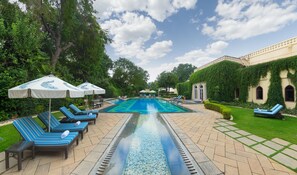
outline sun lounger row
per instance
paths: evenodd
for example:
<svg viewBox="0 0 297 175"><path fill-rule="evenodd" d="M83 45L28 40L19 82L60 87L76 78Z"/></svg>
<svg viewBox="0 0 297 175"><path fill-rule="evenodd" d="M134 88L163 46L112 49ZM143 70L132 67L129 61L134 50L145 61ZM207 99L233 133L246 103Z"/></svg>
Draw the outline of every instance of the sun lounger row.
<svg viewBox="0 0 297 175"><path fill-rule="evenodd" d="M85 121L92 121L96 124L96 118L99 111L92 111L85 114L87 115L75 115L71 112L64 106L59 109L66 117L66 122L74 122L72 123L60 123L51 113L49 118L49 112L45 112L38 114L38 117L51 132L45 132L32 117L26 117L20 118L14 121L13 124L20 134L24 140L29 141L33 141L35 146L36 150L45 151L64 151L66 160L68 156L68 150L75 141L78 145L78 135L80 134L82 140L84 131L88 132L88 122L82 122ZM75 105L70 105L74 108L77 108L79 110Z"/></svg>

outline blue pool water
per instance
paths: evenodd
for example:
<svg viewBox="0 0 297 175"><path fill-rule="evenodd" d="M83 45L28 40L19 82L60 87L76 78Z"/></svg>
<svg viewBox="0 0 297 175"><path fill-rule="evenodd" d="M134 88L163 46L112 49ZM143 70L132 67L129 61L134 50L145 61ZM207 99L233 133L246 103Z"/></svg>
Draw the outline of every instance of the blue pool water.
<svg viewBox="0 0 297 175"><path fill-rule="evenodd" d="M141 99L135 100L128 100L126 106L110 108L108 111L115 112L125 112L129 111L140 112L143 114L133 116L126 125L123 131L119 137L118 143L116 149L104 174L117 174L138 175L145 174L143 175L152 174L171 174L175 175L186 174L190 174L176 146L176 142L172 139L171 135L167 129L164 120L158 115L159 110L169 112L186 112L182 108L155 100L149 99ZM117 106L120 106L126 102L124 102Z"/></svg>
<svg viewBox="0 0 297 175"><path fill-rule="evenodd" d="M115 106L113 106L104 110L106 112L137 112L143 114L147 114L151 112L147 107L148 105L154 107L151 109L155 109L159 112L188 112L187 110L179 107L167 101L158 99L150 99L144 98L142 99L130 99L122 102Z"/></svg>

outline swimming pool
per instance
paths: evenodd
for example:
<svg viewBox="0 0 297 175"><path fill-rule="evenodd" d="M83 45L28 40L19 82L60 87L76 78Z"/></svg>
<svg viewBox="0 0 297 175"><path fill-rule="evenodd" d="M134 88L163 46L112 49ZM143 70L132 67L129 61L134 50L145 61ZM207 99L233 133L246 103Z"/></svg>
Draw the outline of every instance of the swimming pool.
<svg viewBox="0 0 297 175"><path fill-rule="evenodd" d="M131 99L106 110L106 112L138 112L138 114L134 114L129 120L113 145L106 154L105 159L101 161L102 165L99 166L97 173L100 174L125 174L129 175L154 174L170 174L174 175L187 174L202 174L201 170L193 169L189 170L189 163L192 168L193 164L188 162L190 161L183 156L181 156L181 148L180 143L173 136L165 122L158 112L186 112L186 110L178 107L162 100L154 99ZM183 161L187 160L187 164Z"/></svg>
<svg viewBox="0 0 297 175"><path fill-rule="evenodd" d="M167 101L159 99L151 98L153 99L145 98L141 98L137 99L130 99L117 104L118 105L114 106L104 109L104 112L121 112L119 113L128 112L126 113L137 112L143 114L147 114L151 112L169 112L189 112L189 110L177 106ZM147 106L151 106L151 108L147 108ZM156 110L154 111L149 111L151 110Z"/></svg>

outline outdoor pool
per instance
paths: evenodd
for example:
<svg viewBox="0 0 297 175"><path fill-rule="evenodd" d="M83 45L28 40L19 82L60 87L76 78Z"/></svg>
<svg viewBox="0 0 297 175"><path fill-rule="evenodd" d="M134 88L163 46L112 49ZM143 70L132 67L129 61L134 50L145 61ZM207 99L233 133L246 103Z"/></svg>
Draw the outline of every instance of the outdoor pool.
<svg viewBox="0 0 297 175"><path fill-rule="evenodd" d="M98 172L102 171L102 174L147 174L171 174L175 175L186 174L192 174L193 170L190 171L183 158L180 153L181 146L177 146L181 144L174 138L166 123L158 113L159 112L187 112L186 110L162 100L154 99L131 99L111 108L107 109L106 112L137 112L142 114L134 114L125 125L123 130L114 144L115 149L111 149L112 155L108 160L108 165L103 169L98 168ZM195 168L195 174L202 174L202 170ZM107 163L104 159L103 163Z"/></svg>
<svg viewBox="0 0 297 175"><path fill-rule="evenodd" d="M153 99L147 98L140 98L138 99L130 99L119 103L115 106L110 107L104 110L104 112L108 112L125 113L137 112L143 114L147 114L151 112L150 109L147 108L147 106L152 106L151 110L152 109L156 109L157 112L162 112L166 113L175 112L190 112L190 111L184 108L179 107L167 101L159 99L151 98Z"/></svg>

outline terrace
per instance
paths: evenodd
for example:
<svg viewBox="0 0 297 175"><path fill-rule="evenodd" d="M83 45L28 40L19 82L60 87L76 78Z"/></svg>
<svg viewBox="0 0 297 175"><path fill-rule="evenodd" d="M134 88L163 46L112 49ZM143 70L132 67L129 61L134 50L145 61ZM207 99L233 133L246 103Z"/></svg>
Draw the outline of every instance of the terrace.
<svg viewBox="0 0 297 175"><path fill-rule="evenodd" d="M224 120L219 113L207 110L200 104L190 105L182 105L198 112L188 113L170 113L162 114L167 121L205 174L219 174L223 172L226 174L295 174L295 172L286 167L296 170L297 165L296 160L288 156L288 150L295 154L296 145L285 142L281 139L276 139L268 140L249 133L236 127L235 123ZM97 170L97 163L107 150L122 127L126 122L131 114L123 113L101 113L96 124L89 126L89 132L85 134L84 140L80 140L79 145L75 146L70 150L68 159L64 159L63 154L58 152L49 153L47 152L38 152L35 159L28 158L23 161L23 170L17 171L16 161L12 158L10 163L13 167L5 171L4 152L0 153L0 172L4 174L94 174ZM283 146L279 151L271 148L271 144ZM273 154L272 158L266 157ZM275 151L270 155L270 151Z"/></svg>

